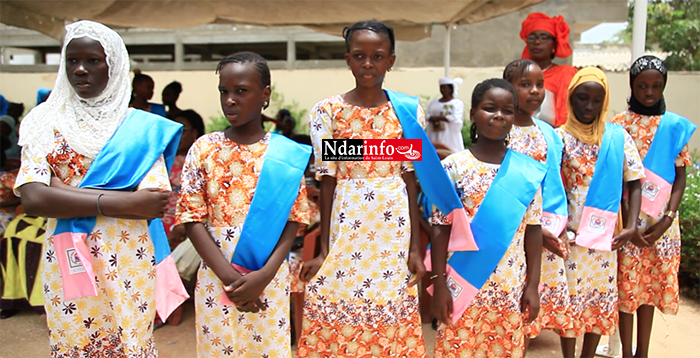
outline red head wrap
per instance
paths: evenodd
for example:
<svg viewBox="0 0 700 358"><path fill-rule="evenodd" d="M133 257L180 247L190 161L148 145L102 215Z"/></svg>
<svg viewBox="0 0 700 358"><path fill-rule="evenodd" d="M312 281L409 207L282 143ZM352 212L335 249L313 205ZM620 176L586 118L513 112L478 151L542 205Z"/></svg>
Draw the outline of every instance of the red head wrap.
<svg viewBox="0 0 700 358"><path fill-rule="evenodd" d="M540 12L536 12L528 15L528 17L523 21L520 34L520 37L527 43L527 36L534 31L544 31L553 36L556 42L555 57L566 58L572 54L572 49L569 43L569 36L570 30L569 26L565 21L563 16L556 16L552 17ZM531 59L526 45L522 55L522 59Z"/></svg>

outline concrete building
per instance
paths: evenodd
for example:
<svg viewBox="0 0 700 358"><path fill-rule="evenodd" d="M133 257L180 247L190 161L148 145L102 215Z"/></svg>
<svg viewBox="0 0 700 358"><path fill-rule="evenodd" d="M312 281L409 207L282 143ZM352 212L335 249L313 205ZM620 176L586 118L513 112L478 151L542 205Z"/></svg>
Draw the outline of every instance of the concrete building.
<svg viewBox="0 0 700 358"><path fill-rule="evenodd" d="M257 52L267 58L274 69L340 68L345 66L343 38L339 36L342 29L338 29L338 35L329 35L298 26L273 28L252 26L220 25L205 25L193 28L177 30L137 29L118 30L127 44L134 66L144 71L201 70L211 69L213 64L227 54L245 49ZM474 25L455 26L451 30L451 65L457 67L481 67L502 66L519 57L525 44L519 37L520 25L528 13L539 11L552 15L563 15L572 28L571 43L578 40L582 32L602 22L622 22L627 20L627 0L548 0L538 5ZM51 72L56 71L57 55L60 51L59 41L37 32L2 25L0 29L0 47L2 51L1 71L16 72ZM402 41L397 42L397 67L409 68L442 66L446 29L444 25L436 24L425 28L428 38L416 42Z"/></svg>

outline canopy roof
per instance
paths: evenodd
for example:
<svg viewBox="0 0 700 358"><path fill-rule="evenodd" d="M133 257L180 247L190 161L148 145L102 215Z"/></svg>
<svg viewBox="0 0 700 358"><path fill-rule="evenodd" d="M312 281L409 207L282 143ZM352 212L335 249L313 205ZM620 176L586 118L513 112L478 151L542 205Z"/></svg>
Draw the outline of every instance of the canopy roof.
<svg viewBox="0 0 700 358"><path fill-rule="evenodd" d="M36 30L58 39L62 37L65 23L83 19L97 21L112 27L121 28L137 27L170 29L187 28L204 24L225 23L272 26L303 25L324 32L339 35L343 27L360 20L375 19L386 22L395 28L397 40L415 40L430 37L430 24L469 24L483 21L528 7L545 0L319 0L226 0L139 0L73 0L69 1L5 0L0 3L0 23Z"/></svg>

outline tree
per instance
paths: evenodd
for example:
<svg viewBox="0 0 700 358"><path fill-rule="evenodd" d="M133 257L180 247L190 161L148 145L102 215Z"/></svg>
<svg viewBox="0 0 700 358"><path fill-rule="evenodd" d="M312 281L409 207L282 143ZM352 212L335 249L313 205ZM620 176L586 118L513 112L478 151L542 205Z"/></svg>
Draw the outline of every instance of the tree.
<svg viewBox="0 0 700 358"><path fill-rule="evenodd" d="M647 50L655 48L671 54L664 60L668 70L677 70L696 71L700 70L700 0L649 0L646 39ZM621 31L617 36L616 43L631 43L632 34L634 5L633 1L630 1L627 28Z"/></svg>

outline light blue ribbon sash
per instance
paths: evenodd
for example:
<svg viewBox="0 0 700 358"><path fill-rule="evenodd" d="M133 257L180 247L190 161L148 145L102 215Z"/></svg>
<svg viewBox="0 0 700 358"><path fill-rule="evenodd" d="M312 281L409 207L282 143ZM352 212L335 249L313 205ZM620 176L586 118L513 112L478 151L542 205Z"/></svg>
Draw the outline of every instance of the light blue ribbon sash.
<svg viewBox="0 0 700 358"><path fill-rule="evenodd" d="M489 278L505 254L523 219L547 172L547 166L528 156L509 149L506 154L498 171L472 221L471 228L479 248L479 251L455 251L447 263L447 283L453 298L453 322L457 321Z"/></svg>
<svg viewBox="0 0 700 358"><path fill-rule="evenodd" d="M422 147L422 161L412 161L422 190L428 198L429 202L436 206L441 212L445 213L452 223L452 229L450 237L449 251L477 250L477 246L469 226L469 222L459 197L442 165L435 149L424 130L417 121L418 99L401 93L385 90L401 124L405 139L420 139Z"/></svg>
<svg viewBox="0 0 700 358"><path fill-rule="evenodd" d="M566 226L568 218L568 204L566 194L561 174L561 167L563 147L563 141L556 133L551 125L537 118L533 119L545 138L547 145L547 172L542 185L543 207L543 222L542 226L554 235L558 237Z"/></svg>
<svg viewBox="0 0 700 358"><path fill-rule="evenodd" d="M177 151L182 130L181 124L141 110L132 110L95 158L79 186L81 188L127 191L135 189L162 154L169 173ZM54 237L66 234L73 237L73 244L85 246L84 242L76 242L78 237L84 237L91 233L96 223L96 217L69 219L58 219L54 233ZM154 246L156 265L165 262L170 255L170 247L160 218L148 221L149 234ZM76 252L84 266L90 266L90 256L85 254L85 249L76 248ZM176 283L168 282L167 285L178 293L184 293L184 299L188 298L183 286L181 291ZM65 282L71 274L62 272L65 292ZM171 311L166 313L159 310L160 317L166 319ZM84 289L77 298L91 291L88 287ZM94 296L98 295L93 286ZM91 278L94 286L94 273ZM73 266L81 264L74 261ZM160 285L165 282L156 282Z"/></svg>
<svg viewBox="0 0 700 358"><path fill-rule="evenodd" d="M586 198L576 238L576 244L592 249L607 251L612 251L612 240L622 197L624 163L625 159L624 149L625 141L624 128L618 124L606 123L605 129L596 163L594 172Z"/></svg>
<svg viewBox="0 0 700 358"><path fill-rule="evenodd" d="M297 143L281 135L271 133L269 142L254 195L232 258L231 263L239 272L244 273L261 269L266 263L277 244L288 220L291 209L298 195L302 178L307 167L311 153L311 147Z"/></svg>
<svg viewBox="0 0 700 358"><path fill-rule="evenodd" d="M641 210L655 219L659 217L671 193L676 174L675 160L690 139L697 126L678 114L666 111L661 118L652 142L643 161L646 177L641 180L642 194Z"/></svg>

